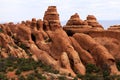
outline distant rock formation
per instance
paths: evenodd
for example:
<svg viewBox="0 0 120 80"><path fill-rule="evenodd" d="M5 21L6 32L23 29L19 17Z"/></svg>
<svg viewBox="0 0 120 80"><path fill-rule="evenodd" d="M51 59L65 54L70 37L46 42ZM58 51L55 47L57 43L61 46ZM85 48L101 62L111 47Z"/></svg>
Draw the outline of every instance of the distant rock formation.
<svg viewBox="0 0 120 80"><path fill-rule="evenodd" d="M117 27L115 31L111 26L108 30L104 30L102 26L98 23L96 18L92 15L88 15L87 20L82 21L77 13L71 16L70 21L69 19L67 23L62 29L59 18L59 14L57 12L56 6L49 6L47 10L44 15L43 21L40 19L36 20L34 17L32 20L23 21L20 23L15 24L13 23L0 24L0 57L4 57L5 58L10 56L14 56L20 58L27 58L31 57L37 61L41 60L41 61L47 65L49 65L56 70L57 70L62 74L70 75L75 77L77 72L78 73L85 76L86 72L86 67L84 67L88 64L94 64L104 70L104 66L105 66L110 69L110 73L113 74L120 74L116 66L115 60L120 60L120 50L119 52L120 46L120 30L116 31L119 27Z"/></svg>
<svg viewBox="0 0 120 80"><path fill-rule="evenodd" d="M114 26L109 26L111 27L107 29L110 30L120 31L120 25L112 25Z"/></svg>
<svg viewBox="0 0 120 80"><path fill-rule="evenodd" d="M82 28L92 28L92 26L89 26L86 20L84 21L81 19L80 18L78 14L79 13L74 13L76 14L72 15L64 27L65 28L69 28L70 26L70 28L74 27L72 28L76 27L81 29Z"/></svg>
<svg viewBox="0 0 120 80"><path fill-rule="evenodd" d="M73 25L83 25L84 22L82 21L77 13L75 13L75 14L71 16L66 25L72 26Z"/></svg>
<svg viewBox="0 0 120 80"><path fill-rule="evenodd" d="M84 21L80 19L79 15L76 13L75 14L71 16L71 17L68 21L66 25L64 26L63 27L64 30L68 32L66 33L73 33L79 31L79 32L90 31L99 31L104 30L102 26L103 25L100 25L97 21L96 17L92 15L88 15L86 20L84 20Z"/></svg>
<svg viewBox="0 0 120 80"><path fill-rule="evenodd" d="M97 21L96 17L93 15L88 15L87 17L87 21L88 25L92 26L93 27L103 28L102 25L100 25Z"/></svg>

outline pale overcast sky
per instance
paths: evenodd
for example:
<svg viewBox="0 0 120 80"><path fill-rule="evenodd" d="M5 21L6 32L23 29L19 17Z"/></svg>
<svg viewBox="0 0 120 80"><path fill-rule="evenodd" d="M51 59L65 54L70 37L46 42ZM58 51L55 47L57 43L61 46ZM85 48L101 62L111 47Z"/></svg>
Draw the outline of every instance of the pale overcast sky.
<svg viewBox="0 0 120 80"><path fill-rule="evenodd" d="M42 19L44 14L45 10L47 10L47 7L51 5L56 5L59 13L60 15L60 19L61 21L68 20L72 14L77 13L80 15L81 19L85 19L88 14L92 14L96 16L98 20L120 20L120 0L0 0L0 22L6 22L11 21L16 22L20 21L19 22L23 20L27 20L33 18L33 17L39 19L39 18Z"/></svg>

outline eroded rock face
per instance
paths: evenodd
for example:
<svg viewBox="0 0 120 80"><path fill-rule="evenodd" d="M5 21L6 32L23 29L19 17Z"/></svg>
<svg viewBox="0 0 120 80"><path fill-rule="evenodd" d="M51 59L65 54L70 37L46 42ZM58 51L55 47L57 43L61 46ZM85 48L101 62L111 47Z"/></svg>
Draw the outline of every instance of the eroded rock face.
<svg viewBox="0 0 120 80"><path fill-rule="evenodd" d="M70 28L68 27L73 28L71 27L76 28L80 28L78 29L84 28L88 28L86 29L91 28L93 27L91 26L89 26L86 20L84 21L81 19L80 18L78 14L79 13L74 13L76 14L72 15L64 27L65 28Z"/></svg>
<svg viewBox="0 0 120 80"><path fill-rule="evenodd" d="M116 31L120 31L120 25L112 25L114 26L109 26L111 27L107 29L109 30Z"/></svg>
<svg viewBox="0 0 120 80"><path fill-rule="evenodd" d="M87 20L81 20L78 14L77 13L73 15L72 14L71 18L70 18L65 26L63 26L63 28L67 33L69 36L73 35L73 33L79 32L92 31L100 31L104 30L102 26L102 25L99 24L95 16L91 15L88 15L86 19Z"/></svg>
<svg viewBox="0 0 120 80"><path fill-rule="evenodd" d="M97 20L94 16L90 15L87 18L87 20L81 20L78 14L74 14L67 23L65 28L63 30L60 24L59 15L57 12L56 6L49 6L46 12L45 13L43 21L40 19L36 20L38 19L33 18L32 20L23 21L20 23L16 23L18 24L11 23L1 24L0 27L0 57L9 57L9 54L10 55L21 58L26 58L30 57L29 54L31 54L33 58L37 61L41 60L41 61L47 65L49 65L60 72L60 74L64 74L68 75L70 74L75 77L77 72L78 73L84 75L85 75L86 71L85 65L90 64L94 64L98 66L104 70L104 66L107 65L107 68L111 69L110 70L111 74L119 74L119 72L116 66L115 61L116 60L120 60L120 51L119 53L120 45L120 32L111 30L104 31L102 27L97 21ZM69 32L69 34L67 34L67 29ZM68 35L71 34L70 36Z"/></svg>
<svg viewBox="0 0 120 80"><path fill-rule="evenodd" d="M28 57L24 49L21 48L15 44L13 39L9 36L6 34L2 32L0 34L0 57L6 58L10 56L13 56L21 58L28 58ZM1 29L2 29L2 28L1 27Z"/></svg>
<svg viewBox="0 0 120 80"><path fill-rule="evenodd" d="M57 12L56 6L49 6L47 10L46 12L45 10L44 19L43 17L44 25L45 29L47 30L51 29L49 30L54 30L61 27L60 21L59 18L59 14ZM49 29L48 27L49 25Z"/></svg>
<svg viewBox="0 0 120 80"><path fill-rule="evenodd" d="M72 26L73 25L81 25L85 23L82 21L77 13L75 13L75 14L71 16L66 25Z"/></svg>
<svg viewBox="0 0 120 80"><path fill-rule="evenodd" d="M101 66L101 68L105 65L109 66L107 67L110 68L111 72L110 70L111 74L116 74L120 71L117 70L116 64L115 66L115 61L114 57L110 54L106 48L98 43L93 39L89 36L81 33L77 33L74 35L73 36L78 42L82 47L83 48L88 51L89 51L91 55L92 55L95 60L97 65Z"/></svg>
<svg viewBox="0 0 120 80"><path fill-rule="evenodd" d="M88 25L92 26L93 27L103 28L102 25L100 25L97 21L96 17L93 15L88 15L87 17L87 21Z"/></svg>
<svg viewBox="0 0 120 80"><path fill-rule="evenodd" d="M119 40L115 39L116 38L104 37L96 37L93 39L105 47L109 52L115 59L116 61L120 59L120 54L119 50L120 48L120 44Z"/></svg>

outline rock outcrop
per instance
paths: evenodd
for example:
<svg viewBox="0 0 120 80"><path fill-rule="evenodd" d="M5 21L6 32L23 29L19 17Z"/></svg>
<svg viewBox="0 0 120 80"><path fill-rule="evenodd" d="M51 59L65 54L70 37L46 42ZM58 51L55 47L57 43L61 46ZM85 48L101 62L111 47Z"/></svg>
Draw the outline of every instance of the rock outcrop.
<svg viewBox="0 0 120 80"><path fill-rule="evenodd" d="M117 26L116 30L112 29L112 27L108 30L104 30L102 26L98 23L96 18L92 15L88 15L87 20L82 21L77 13L71 16L70 20L69 20L64 28L62 28L60 22L59 18L59 14L57 12L56 6L49 6L46 12L45 13L43 20L39 19L38 20L34 18L31 20L23 21L20 23L15 24L13 23L0 24L0 57L4 57L5 58L11 56L17 57L20 58L27 58L31 57L37 61L41 61L47 65L49 65L56 70L57 70L62 74L70 75L74 77L75 77L77 72L82 75L86 75L86 67L84 67L88 64L93 64L99 67L104 70L105 70L104 66L106 66L109 70L111 74L120 74L116 66L116 60L120 60L120 51L119 53L120 45L120 31L115 31L119 28Z"/></svg>
<svg viewBox="0 0 120 80"><path fill-rule="evenodd" d="M73 15L72 15L66 24L67 25L71 25L69 26L76 25L83 25L84 23L80 18L78 14L76 13Z"/></svg>
<svg viewBox="0 0 120 80"><path fill-rule="evenodd" d="M109 26L111 27L107 29L110 30L120 31L120 25L112 25L114 26Z"/></svg>
<svg viewBox="0 0 120 80"><path fill-rule="evenodd" d="M102 68L104 71L104 66L107 65L108 67L109 69L110 67L111 72L110 70L111 74L116 74L120 72L118 71L116 66L114 57L110 54L106 48L98 43L93 39L89 36L85 34L79 33L77 33L73 35L73 36L83 48L89 52L90 52L90 53L93 57L96 62L96 64Z"/></svg>
<svg viewBox="0 0 120 80"><path fill-rule="evenodd" d="M55 30L56 28L60 28L61 26L59 18L59 14L57 12L56 6L49 6L47 10L46 12L45 10L44 19L43 17L44 25L44 29L49 30L50 29L51 30Z"/></svg>
<svg viewBox="0 0 120 80"><path fill-rule="evenodd" d="M97 21L96 17L93 15L88 15L87 18L87 20L86 20L88 24L89 25L93 27L99 28L103 28L102 25L100 25Z"/></svg>
<svg viewBox="0 0 120 80"><path fill-rule="evenodd" d="M79 32L92 31L100 31L104 30L101 24L99 24L95 16L91 15L88 15L86 19L85 21L84 19L84 21L80 19L79 15L77 13L73 15L72 14L71 18L70 18L65 26L63 26L63 29L67 32L69 36L73 34L74 33Z"/></svg>
<svg viewBox="0 0 120 80"><path fill-rule="evenodd" d="M10 35L9 37L7 34L7 32L6 28L3 28L7 26L5 26L1 28L0 27L1 32L0 33L0 55L1 53L0 57L2 57L6 58L10 56L13 56L21 58L28 58L27 54L24 49L21 48L14 43L14 39L12 39ZM4 31L5 31L5 32L4 33ZM12 33L12 32L11 31L11 33ZM9 33L8 32L8 34L9 34Z"/></svg>

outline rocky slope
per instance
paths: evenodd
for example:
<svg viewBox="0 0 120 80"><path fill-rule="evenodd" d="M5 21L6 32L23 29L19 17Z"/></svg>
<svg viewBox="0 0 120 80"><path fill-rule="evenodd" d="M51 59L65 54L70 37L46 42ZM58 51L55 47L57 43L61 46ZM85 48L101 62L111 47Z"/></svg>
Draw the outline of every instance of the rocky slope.
<svg viewBox="0 0 120 80"><path fill-rule="evenodd" d="M51 66L53 69L57 70L61 74L70 75L75 78L76 74L86 75L86 65L89 64L93 64L100 68L103 72L107 68L108 69L111 75L119 75L120 73L117 68L116 63L116 61L120 60L120 33L119 26L113 26L106 30L98 23L96 18L92 15L88 15L86 20L82 20L77 13L71 16L70 20L68 20L67 24L63 27L61 26L59 18L59 14L57 12L56 6L49 6L47 10L44 15L43 22L41 19L37 20L34 17L32 20L22 21L21 23L13 24L15 23L10 23L0 24L0 57L2 58L6 58L10 56L13 56L19 58L26 58L26 59L31 57L36 61L40 61L47 65Z"/></svg>

